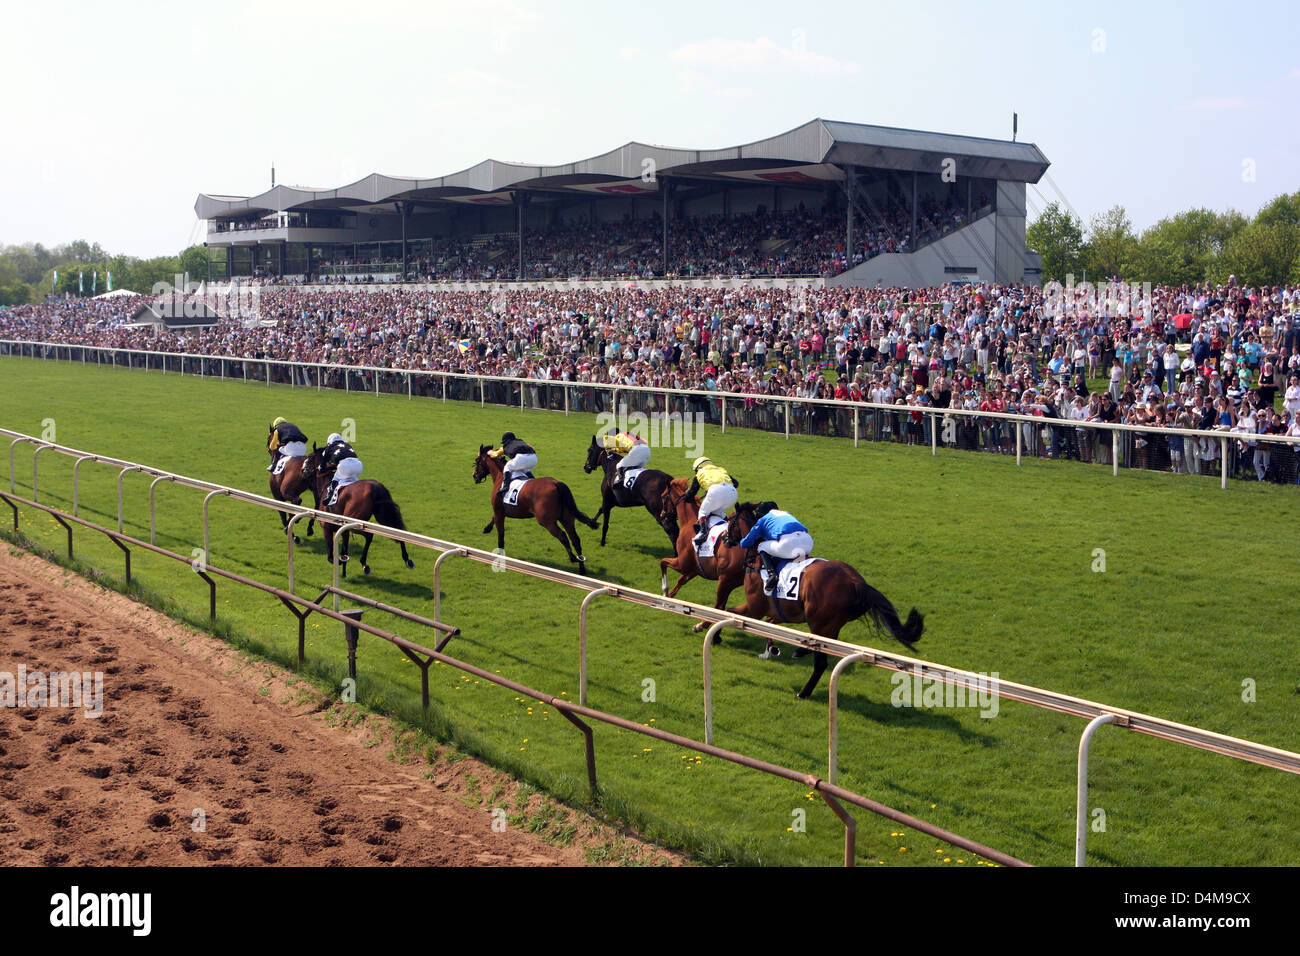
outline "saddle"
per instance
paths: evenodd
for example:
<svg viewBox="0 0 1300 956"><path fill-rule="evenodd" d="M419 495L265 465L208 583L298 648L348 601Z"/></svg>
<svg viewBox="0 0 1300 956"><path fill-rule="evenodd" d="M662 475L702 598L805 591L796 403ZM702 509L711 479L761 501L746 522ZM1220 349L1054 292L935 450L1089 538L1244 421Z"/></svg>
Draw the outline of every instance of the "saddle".
<svg viewBox="0 0 1300 956"><path fill-rule="evenodd" d="M775 599L794 601L799 599L801 581L804 571L813 563L824 560L820 558L809 557L796 560L784 560L776 567L777 582L772 595ZM765 585L767 581L767 573L763 570L762 574Z"/></svg>
<svg viewBox="0 0 1300 956"><path fill-rule="evenodd" d="M626 490L633 490L636 483L640 476L647 469L643 468L633 468L631 469L626 469L621 473L623 477L619 483Z"/></svg>

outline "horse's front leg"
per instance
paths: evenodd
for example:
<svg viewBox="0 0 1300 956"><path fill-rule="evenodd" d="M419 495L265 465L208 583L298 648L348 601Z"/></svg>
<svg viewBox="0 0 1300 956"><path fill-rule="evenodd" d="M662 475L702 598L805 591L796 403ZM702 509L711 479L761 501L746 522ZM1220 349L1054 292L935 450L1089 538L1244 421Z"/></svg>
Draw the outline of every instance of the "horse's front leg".
<svg viewBox="0 0 1300 956"><path fill-rule="evenodd" d="M601 511L595 517L600 518L603 512L603 526L600 546L605 547L610 520L610 512L615 505L614 496L611 488L606 485L602 498L602 506Z"/></svg>

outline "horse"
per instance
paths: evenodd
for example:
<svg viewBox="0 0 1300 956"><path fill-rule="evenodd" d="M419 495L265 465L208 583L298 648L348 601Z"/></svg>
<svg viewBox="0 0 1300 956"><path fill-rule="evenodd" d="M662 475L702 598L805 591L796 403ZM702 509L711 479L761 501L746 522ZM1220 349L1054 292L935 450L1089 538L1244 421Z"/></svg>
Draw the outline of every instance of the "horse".
<svg viewBox="0 0 1300 956"><path fill-rule="evenodd" d="M515 505L505 505L499 493L504 477L503 464L490 454L490 446L481 445L475 462L474 481L477 485L488 477L492 478L492 518L482 530L486 535L496 526L499 552L504 554L505 522L507 518L533 518L562 544L571 563L578 564L580 573L586 575L585 561L580 540L575 527L575 520L593 529L598 528L598 522L584 514L577 506L572 493L567 485L553 477L536 477L525 483Z"/></svg>
<svg viewBox="0 0 1300 956"><path fill-rule="evenodd" d="M691 479L673 478L665 488L661 500L661 522L675 545L676 556L659 561L661 573L661 593L670 598L674 597L686 582L697 576L717 582L715 608L723 609L730 594L743 583L745 553L731 546L720 538L715 546L714 557L699 558L692 543L696 533L694 527L698 514L698 503L686 494ZM670 568L682 575L670 592L668 586L668 572ZM703 629L707 622L701 622L692 629L697 632ZM720 643L720 637L715 636L715 643Z"/></svg>
<svg viewBox="0 0 1300 956"><path fill-rule="evenodd" d="M339 489L334 505L322 509L348 519L368 521L373 518L380 524L400 530L406 530L400 509L388 490L381 482L373 480L360 480ZM321 467L323 449L314 449L305 468L315 477L317 501L324 499L331 473ZM334 537L339 525L322 522L327 548L327 559L334 563ZM348 546L350 531L344 531L339 546L339 562L342 567L342 576L346 577L347 563L349 559ZM372 532L363 531L362 572L369 576L371 569L367 562L369 548L374 536ZM405 542L398 540L403 561L408 569L414 569L414 562L409 556Z"/></svg>
<svg viewBox="0 0 1300 956"><path fill-rule="evenodd" d="M886 631L910 650L924 631L924 617L913 607L905 623L901 621L895 608L885 596L870 586L854 568L844 562L825 560L815 561L803 571L797 600L780 600L764 594L759 568L751 563L745 555L745 603L727 611L742 616L786 623L807 623L813 635L836 640L843 626L865 615L870 618L879 631ZM754 504L747 502L737 505L724 536L731 547L737 545L757 521ZM827 667L827 653L814 650L813 673L796 698L807 700ZM769 640L764 656L772 656L773 641ZM799 648L792 657L803 657L809 651Z"/></svg>
<svg viewBox="0 0 1300 956"><path fill-rule="evenodd" d="M305 471L310 456L294 456L288 457L280 474L270 476L270 495L276 500L301 505L303 492L310 491L314 497L316 510L320 510L320 497L311 475ZM288 533L288 514L282 511L277 511L282 523L282 528ZM310 518L306 533L309 538L312 534L314 518ZM301 544L301 539L294 535L294 544Z"/></svg>
<svg viewBox="0 0 1300 956"><path fill-rule="evenodd" d="M599 468L603 470L601 485L602 502L601 507L594 516L596 520L604 519L600 545L605 547L611 511L614 507L644 507L658 523L661 515L663 490L672 479L666 472L650 469L643 470L630 490L626 488L618 477L616 466L622 457L601 447L593 434L583 471L589 474ZM674 541L674 537L665 526L670 542Z"/></svg>

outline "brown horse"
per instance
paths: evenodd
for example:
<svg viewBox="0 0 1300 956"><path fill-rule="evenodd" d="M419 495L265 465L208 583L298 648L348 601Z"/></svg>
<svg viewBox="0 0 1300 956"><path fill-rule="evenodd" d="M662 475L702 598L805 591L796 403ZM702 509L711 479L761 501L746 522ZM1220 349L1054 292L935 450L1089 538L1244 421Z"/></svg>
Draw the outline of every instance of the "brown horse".
<svg viewBox="0 0 1300 956"><path fill-rule="evenodd" d="M713 557L699 558L694 548L695 524L698 518L698 503L686 494L690 484L690 478L673 478L665 488L661 500L661 523L674 541L676 556L659 561L661 572L661 591L667 597L674 597L686 582L697 576L717 582L715 608L722 609L734 589L740 586L744 577L744 552L732 546L722 538L718 539ZM675 586L668 590L668 572L670 568L681 575ZM692 629L698 632L704 628L707 622L701 622ZM714 643L720 643L720 637L715 637Z"/></svg>
<svg viewBox="0 0 1300 956"><path fill-rule="evenodd" d="M400 530L406 530L400 509L385 486L376 480L359 480L339 490L334 504L324 510L347 519L368 521L374 518L377 523ZM323 500L333 472L321 466L323 449L315 449L308 457L307 472L315 477L317 500ZM322 522L327 548L327 557L331 564L334 560L334 536L340 524ZM339 560L342 576L345 577L349 555L348 544L350 531L344 531L339 542ZM369 548L374 536L372 532L363 531L362 572L367 575L372 572L367 562ZM410 558L404 541L398 540L403 561L409 570L416 566Z"/></svg>
<svg viewBox="0 0 1300 956"><path fill-rule="evenodd" d="M589 474L599 468L603 471L601 486L602 504L595 516L597 520L604 518L600 545L605 546L612 508L619 507L644 507L658 523L662 510L662 498L664 489L672 479L666 472L646 468L638 477L631 490L624 487L618 477L616 467L622 456L604 449L593 435L592 444L588 447L584 471ZM674 536L665 526L670 542L675 541Z"/></svg>
<svg viewBox="0 0 1300 956"><path fill-rule="evenodd" d="M579 564L579 573L586 575L585 561L580 540L575 527L575 520L595 529L599 523L580 511L568 486L552 477L536 477L526 483L515 505L505 506L499 493L504 476L502 463L489 454L490 447L482 444L475 462L474 481L477 485L487 477L492 477L492 520L482 529L485 535L497 527L498 551L504 554L505 522L507 518L533 518L562 544L571 563Z"/></svg>
<svg viewBox="0 0 1300 956"><path fill-rule="evenodd" d="M886 631L910 650L921 636L924 628L923 616L913 607L904 624L890 601L869 585L855 569L843 562L826 560L814 562L803 571L797 600L780 600L764 594L762 580L756 565L752 566L745 555L745 603L728 611L739 615L783 623L807 623L813 635L836 640L843 626L865 615L871 619L879 630ZM737 545L757 521L752 502L737 505L724 536L730 545ZM827 653L814 650L813 673L796 698L807 700L827 666ZM793 656L800 657L809 652L799 648ZM774 643L768 640L768 653Z"/></svg>
<svg viewBox="0 0 1300 956"><path fill-rule="evenodd" d="M272 497L276 500L301 505L303 493L310 491L314 497L316 510L320 509L320 498L311 475L304 470L310 456L294 456L288 458L279 476L273 473L270 477L270 489ZM288 515L284 511L278 512L283 527L287 534L288 522ZM306 533L310 538L313 528L314 518L310 518ZM295 544L300 544L302 540L295 535Z"/></svg>

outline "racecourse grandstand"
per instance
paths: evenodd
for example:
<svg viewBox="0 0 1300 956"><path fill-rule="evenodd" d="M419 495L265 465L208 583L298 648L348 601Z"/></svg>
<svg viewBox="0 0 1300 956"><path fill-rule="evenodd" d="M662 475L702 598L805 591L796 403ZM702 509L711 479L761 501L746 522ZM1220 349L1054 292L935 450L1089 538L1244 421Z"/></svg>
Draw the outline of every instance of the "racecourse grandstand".
<svg viewBox="0 0 1300 956"><path fill-rule="evenodd" d="M748 144L711 150L660 147L633 142L602 155L554 167L486 160L466 170L435 178L404 178L374 174L349 185L324 189L280 185L254 197L199 194L195 213L208 222L209 278L260 277L329 282L559 280L596 278L814 276L833 286L864 285L920 288L955 281L1038 284L1041 259L1025 248L1026 184L1038 182L1050 164L1034 144L814 119L788 132Z"/></svg>

